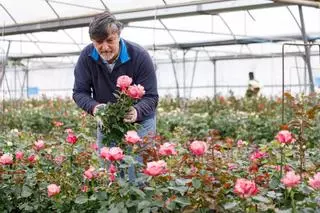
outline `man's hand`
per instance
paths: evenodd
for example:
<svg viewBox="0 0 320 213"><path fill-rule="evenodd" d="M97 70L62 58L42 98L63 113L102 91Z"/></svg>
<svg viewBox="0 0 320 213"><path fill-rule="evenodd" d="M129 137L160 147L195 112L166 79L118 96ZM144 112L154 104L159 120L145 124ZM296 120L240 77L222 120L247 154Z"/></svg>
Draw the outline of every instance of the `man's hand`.
<svg viewBox="0 0 320 213"><path fill-rule="evenodd" d="M106 105L107 104L102 104L104 103L100 104L99 104L94 107L93 111L93 115L96 116L96 113L100 110L101 110L105 109Z"/></svg>
<svg viewBox="0 0 320 213"><path fill-rule="evenodd" d="M101 130L103 126L103 122L100 116L96 114L98 113L96 112L98 112L105 109L108 106L105 104L99 104L95 106L93 110L93 114L97 123L98 126Z"/></svg>
<svg viewBox="0 0 320 213"><path fill-rule="evenodd" d="M129 109L129 111L125 114L124 118L124 122L131 123L135 122L137 119L137 112L135 108L131 106Z"/></svg>

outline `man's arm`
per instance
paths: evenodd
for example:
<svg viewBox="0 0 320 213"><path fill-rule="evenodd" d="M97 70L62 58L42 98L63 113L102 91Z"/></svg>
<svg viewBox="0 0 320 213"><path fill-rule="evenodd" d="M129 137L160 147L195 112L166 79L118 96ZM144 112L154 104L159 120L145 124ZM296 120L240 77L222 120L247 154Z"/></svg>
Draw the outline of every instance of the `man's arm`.
<svg viewBox="0 0 320 213"><path fill-rule="evenodd" d="M137 111L137 121L142 121L146 117L150 115L155 112L158 103L158 99L157 82L156 75L153 63L148 53L144 53L142 57L143 57L142 62L140 65L136 78L134 82L135 84L139 84L143 86L145 90L145 93L141 100L136 104L135 103L134 107Z"/></svg>
<svg viewBox="0 0 320 213"><path fill-rule="evenodd" d="M95 101L92 97L92 89L91 91L92 83L91 76L90 74L89 67L86 61L86 57L87 57L83 51L80 56L76 65L74 72L75 81L74 82L73 94L73 98L77 105L84 110L90 114L93 114L93 110L95 106L99 104L99 103Z"/></svg>

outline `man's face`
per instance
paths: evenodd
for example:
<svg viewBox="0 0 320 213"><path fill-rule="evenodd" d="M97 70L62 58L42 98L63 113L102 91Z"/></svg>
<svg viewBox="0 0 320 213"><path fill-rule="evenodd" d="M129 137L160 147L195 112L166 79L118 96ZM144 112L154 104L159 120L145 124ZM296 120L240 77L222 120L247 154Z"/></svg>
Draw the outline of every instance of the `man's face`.
<svg viewBox="0 0 320 213"><path fill-rule="evenodd" d="M93 42L94 47L96 48L100 55L104 60L108 61L108 63L112 63L117 57L119 53L119 44L120 38L117 32L114 33L110 34L108 37L103 40L92 40Z"/></svg>

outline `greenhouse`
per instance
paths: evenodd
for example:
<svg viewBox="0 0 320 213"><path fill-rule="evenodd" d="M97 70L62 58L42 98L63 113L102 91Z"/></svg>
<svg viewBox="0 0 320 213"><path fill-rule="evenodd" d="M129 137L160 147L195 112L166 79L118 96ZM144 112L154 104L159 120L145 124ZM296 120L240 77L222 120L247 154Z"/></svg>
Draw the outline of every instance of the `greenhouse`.
<svg viewBox="0 0 320 213"><path fill-rule="evenodd" d="M90 0L86 1L66 0L34 0L30 1L0 0L0 212L251 212L320 212L320 124L320 0Z"/></svg>

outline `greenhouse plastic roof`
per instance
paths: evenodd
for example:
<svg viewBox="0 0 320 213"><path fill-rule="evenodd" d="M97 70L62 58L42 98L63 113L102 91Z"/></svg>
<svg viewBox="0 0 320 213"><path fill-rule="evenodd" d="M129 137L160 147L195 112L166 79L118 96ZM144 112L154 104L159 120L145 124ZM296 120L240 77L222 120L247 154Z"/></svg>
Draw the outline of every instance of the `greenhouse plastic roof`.
<svg viewBox="0 0 320 213"><path fill-rule="evenodd" d="M297 5L287 4L285 0L223 0L200 1L182 0L89 0L85 1L69 0L32 0L28 1L10 0L0 0L0 27L1 31L0 50L0 56L8 55L9 59L21 59L47 57L66 57L74 65L76 57L84 46L91 42L88 35L88 24L94 15L108 9L112 11L118 19L126 25L122 33L122 37L135 42L149 49L157 59L168 58L167 49L177 49L201 51L203 56L212 57L224 57L230 55L267 54L277 54L281 52L281 43L288 41L302 41L299 12ZM318 42L320 37L320 10L314 7L303 7L303 13L307 38L314 42ZM301 0L317 5L319 1ZM182 53L176 53L178 58ZM188 53L191 57L193 53Z"/></svg>

